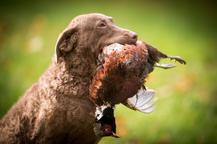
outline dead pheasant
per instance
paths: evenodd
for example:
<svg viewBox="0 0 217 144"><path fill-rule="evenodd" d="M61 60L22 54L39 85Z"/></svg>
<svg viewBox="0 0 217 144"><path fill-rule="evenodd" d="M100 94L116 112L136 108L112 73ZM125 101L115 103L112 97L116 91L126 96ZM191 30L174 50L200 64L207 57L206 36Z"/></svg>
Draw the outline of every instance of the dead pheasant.
<svg viewBox="0 0 217 144"><path fill-rule="evenodd" d="M168 58L173 59L177 61L182 64L186 63L181 57L175 56L168 56L159 51L151 46L140 41L138 41L136 45L123 45L115 43L104 48L102 52L99 56L99 66L93 79L90 88L90 98L97 106L96 116L97 120L102 125L106 125L100 121L104 118L103 111L108 108L112 108L117 104L122 103L132 109L140 111L144 113L149 113L153 111L153 103L154 91L147 89L144 85L145 80L149 74L153 71L154 67L158 67L166 69L175 67L175 65L169 64L159 64L160 58ZM110 134L111 135L115 136L115 127L112 131L112 128Z"/></svg>

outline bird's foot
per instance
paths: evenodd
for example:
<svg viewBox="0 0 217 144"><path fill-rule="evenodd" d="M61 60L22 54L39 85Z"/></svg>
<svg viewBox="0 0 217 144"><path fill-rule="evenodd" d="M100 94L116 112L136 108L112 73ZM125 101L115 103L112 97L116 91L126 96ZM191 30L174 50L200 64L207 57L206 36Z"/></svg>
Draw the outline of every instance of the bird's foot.
<svg viewBox="0 0 217 144"><path fill-rule="evenodd" d="M168 69L176 67L176 65L172 64L161 64L157 63L156 62L155 67L166 69Z"/></svg>
<svg viewBox="0 0 217 144"><path fill-rule="evenodd" d="M167 58L171 58L169 59L174 60L180 63L181 64L186 64L186 61L179 56L167 56Z"/></svg>
<svg viewBox="0 0 217 144"><path fill-rule="evenodd" d="M164 69L168 69L176 67L176 65L174 64L161 64L157 63L156 62L155 67L163 68ZM180 63L181 64L186 64L186 61L179 56L167 56L167 58L171 59L169 60L174 60Z"/></svg>

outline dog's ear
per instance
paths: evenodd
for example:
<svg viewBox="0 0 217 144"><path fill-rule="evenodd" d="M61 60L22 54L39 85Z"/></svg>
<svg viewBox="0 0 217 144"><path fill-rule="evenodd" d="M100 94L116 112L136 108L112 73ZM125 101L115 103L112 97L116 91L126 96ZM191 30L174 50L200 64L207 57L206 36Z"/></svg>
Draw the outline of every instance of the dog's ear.
<svg viewBox="0 0 217 144"><path fill-rule="evenodd" d="M71 51L76 47L78 38L78 33L77 28L73 26L73 27L66 28L59 36L59 37L56 43L56 51L57 63L59 59L61 57L62 57L67 54L67 53Z"/></svg>

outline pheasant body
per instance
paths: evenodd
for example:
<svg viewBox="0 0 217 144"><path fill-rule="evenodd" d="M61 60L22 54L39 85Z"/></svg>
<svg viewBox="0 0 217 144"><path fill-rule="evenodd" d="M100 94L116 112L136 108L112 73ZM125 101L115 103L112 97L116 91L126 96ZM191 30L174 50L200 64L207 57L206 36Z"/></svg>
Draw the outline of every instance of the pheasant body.
<svg viewBox="0 0 217 144"><path fill-rule="evenodd" d="M132 109L145 113L151 113L154 109L153 105L155 92L152 90L148 89L144 86L145 80L149 74L154 70L154 67L158 67L166 69L176 67L172 64L159 64L160 58L168 58L173 59L177 61L182 64L186 63L181 57L175 56L169 56L159 51L155 48L151 46L140 41L137 41L136 45L123 45L115 43L108 46L104 48L102 52L99 56L99 66L96 71L96 73L92 80L91 84L89 88L90 98L97 106L95 114L97 126L100 126L95 128L95 133L105 136L112 136L117 138L116 132L116 128L115 119L113 111L115 105L121 103ZM107 113L108 110L113 112L111 114Z"/></svg>
<svg viewBox="0 0 217 144"><path fill-rule="evenodd" d="M134 45L126 45L124 46L119 44L115 44L104 49L103 53L105 56L103 65L98 69L94 78L91 85L90 89L91 99L98 105L102 105L105 103L109 103L113 105L123 102L130 97L131 97L137 93L141 86L144 82L145 76L144 72L145 72L146 67L148 59L148 52L146 46L141 44L136 46ZM113 47L117 50L111 51Z"/></svg>

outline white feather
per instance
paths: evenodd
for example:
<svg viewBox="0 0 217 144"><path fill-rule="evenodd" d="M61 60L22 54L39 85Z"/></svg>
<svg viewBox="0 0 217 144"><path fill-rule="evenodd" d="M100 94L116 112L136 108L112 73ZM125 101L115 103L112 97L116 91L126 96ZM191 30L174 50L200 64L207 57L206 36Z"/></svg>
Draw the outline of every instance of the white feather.
<svg viewBox="0 0 217 144"><path fill-rule="evenodd" d="M137 94L132 97L127 99L127 102L130 107L132 107L132 108L144 113L149 113L153 111L154 110L154 106L153 105L155 100L153 99L155 94L155 92L153 90L149 89L146 90L142 88L137 92Z"/></svg>
<svg viewBox="0 0 217 144"><path fill-rule="evenodd" d="M102 118L103 114L103 110L107 108L107 107L111 107L111 105L109 104L105 104L101 106L98 106L96 107L95 116L97 119L98 120Z"/></svg>
<svg viewBox="0 0 217 144"><path fill-rule="evenodd" d="M116 52L121 52L123 49L124 45L122 45L118 43L113 43L115 44L112 44L108 46L103 49L103 54L108 55L109 55L113 52L115 51Z"/></svg>
<svg viewBox="0 0 217 144"><path fill-rule="evenodd" d="M154 111L155 107L153 106L145 110L139 111L145 113L150 113Z"/></svg>

